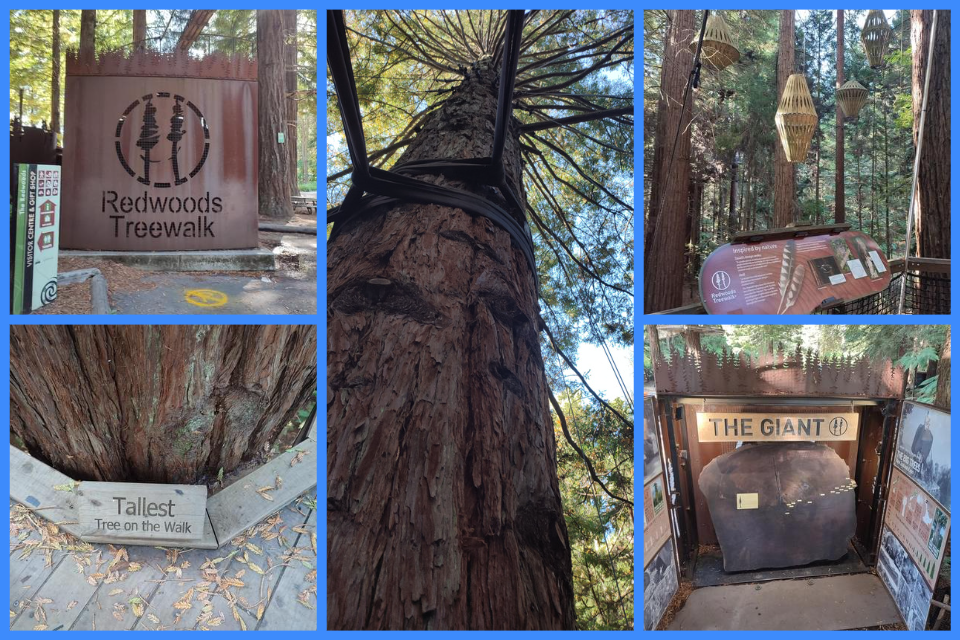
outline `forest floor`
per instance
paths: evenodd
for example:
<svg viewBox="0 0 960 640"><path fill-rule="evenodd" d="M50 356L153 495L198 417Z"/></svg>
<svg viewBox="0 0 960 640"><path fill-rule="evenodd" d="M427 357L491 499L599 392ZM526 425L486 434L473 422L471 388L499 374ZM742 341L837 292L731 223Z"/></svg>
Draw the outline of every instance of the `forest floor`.
<svg viewBox="0 0 960 640"><path fill-rule="evenodd" d="M10 630L211 630L315 630L317 591L316 490L312 490L216 550L200 550L84 543L14 502L10 508Z"/></svg>
<svg viewBox="0 0 960 640"><path fill-rule="evenodd" d="M317 257L317 235L260 231L259 248L271 251L275 255L276 271L228 271L176 272L141 269L106 260L77 257L61 257L58 266L59 272L93 268L99 269L106 279L111 311L117 314L315 314L317 309L316 269ZM91 288L89 281L60 287L56 301L32 313L43 315L92 313ZM317 228L316 216L297 214L289 220L281 222L285 225ZM279 222L261 218L261 222Z"/></svg>

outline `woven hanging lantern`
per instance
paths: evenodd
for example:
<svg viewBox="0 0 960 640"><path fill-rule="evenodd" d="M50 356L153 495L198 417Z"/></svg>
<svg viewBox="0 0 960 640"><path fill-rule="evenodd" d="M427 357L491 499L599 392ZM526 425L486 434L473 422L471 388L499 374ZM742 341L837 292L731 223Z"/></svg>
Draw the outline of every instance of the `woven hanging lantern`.
<svg viewBox="0 0 960 640"><path fill-rule="evenodd" d="M737 62L741 54L734 44L725 21L718 13L708 15L701 48L701 59L704 64L719 71ZM691 49L696 53L697 41L696 37L691 44Z"/></svg>
<svg viewBox="0 0 960 640"><path fill-rule="evenodd" d="M869 64L873 69L882 65L889 41L892 34L892 30L881 10L871 10L868 14L861 35L861 40L865 49Z"/></svg>
<svg viewBox="0 0 960 640"><path fill-rule="evenodd" d="M787 160L791 162L802 162L806 157L813 134L818 120L811 95L803 74L791 74L788 79L775 117L775 121Z"/></svg>
<svg viewBox="0 0 960 640"><path fill-rule="evenodd" d="M836 98L844 113L848 117L856 117L866 101L869 91L855 80L849 80L840 87L836 93Z"/></svg>

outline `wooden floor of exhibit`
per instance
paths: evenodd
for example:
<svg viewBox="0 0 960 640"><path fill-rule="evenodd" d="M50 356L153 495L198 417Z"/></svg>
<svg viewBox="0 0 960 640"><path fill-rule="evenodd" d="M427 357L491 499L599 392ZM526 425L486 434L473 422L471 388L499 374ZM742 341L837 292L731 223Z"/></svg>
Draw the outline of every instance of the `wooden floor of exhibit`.
<svg viewBox="0 0 960 640"><path fill-rule="evenodd" d="M701 588L693 591L669 627L670 630L837 630L867 628L896 624L900 621L895 602L875 574L858 574L806 579L780 580L756 584L740 584Z"/></svg>
<svg viewBox="0 0 960 640"><path fill-rule="evenodd" d="M86 544L11 500L10 630L150 630L163 629L316 630L317 583L316 556L316 489L305 493L274 514L226 541L216 550Z"/></svg>

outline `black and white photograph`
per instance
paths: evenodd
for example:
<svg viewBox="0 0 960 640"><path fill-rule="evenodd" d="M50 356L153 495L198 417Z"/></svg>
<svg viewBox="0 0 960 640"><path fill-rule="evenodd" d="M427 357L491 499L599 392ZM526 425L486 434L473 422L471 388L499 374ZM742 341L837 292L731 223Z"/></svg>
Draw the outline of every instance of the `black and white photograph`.
<svg viewBox="0 0 960 640"><path fill-rule="evenodd" d="M644 571L644 630L653 630L657 625L678 587L678 578L673 558L674 543L671 537L663 546Z"/></svg>
<svg viewBox="0 0 960 640"><path fill-rule="evenodd" d="M917 566L913 562L900 542L888 529L884 528L882 536L877 568L878 573L887 585L908 629L913 631L925 629L932 594Z"/></svg>
<svg viewBox="0 0 960 640"><path fill-rule="evenodd" d="M951 472L950 449L950 414L929 406L908 401L904 403L895 462L897 467L910 477L935 500L950 511L951 488L950 483Z"/></svg>

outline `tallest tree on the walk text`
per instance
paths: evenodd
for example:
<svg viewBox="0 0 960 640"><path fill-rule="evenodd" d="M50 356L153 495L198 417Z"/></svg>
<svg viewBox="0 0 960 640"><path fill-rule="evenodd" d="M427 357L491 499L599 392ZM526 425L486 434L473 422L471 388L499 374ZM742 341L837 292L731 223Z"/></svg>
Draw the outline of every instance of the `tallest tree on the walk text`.
<svg viewBox="0 0 960 640"><path fill-rule="evenodd" d="M573 350L584 334L592 342L632 342L633 36L631 12L575 11L332 12L328 17L328 201L332 206L328 258L328 627L332 629L570 629L575 625L569 543L558 486L555 438L545 366L556 369L551 352L540 350L547 329L562 347Z"/></svg>

